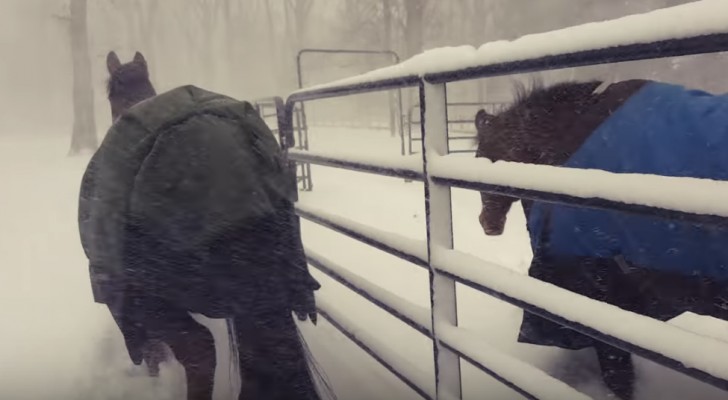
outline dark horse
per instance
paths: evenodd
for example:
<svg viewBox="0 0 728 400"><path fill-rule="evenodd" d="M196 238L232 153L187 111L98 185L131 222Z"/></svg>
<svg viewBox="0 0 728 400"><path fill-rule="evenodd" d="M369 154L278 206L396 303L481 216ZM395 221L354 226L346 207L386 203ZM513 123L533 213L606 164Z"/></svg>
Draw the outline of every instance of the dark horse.
<svg viewBox="0 0 728 400"><path fill-rule="evenodd" d="M601 82L563 83L544 88L541 84L529 91L519 86L515 103L497 115L489 115L482 109L476 114L475 123L478 133L477 156L492 160L602 170L618 173L632 173L728 180L728 98L664 83L641 80L631 80L605 85ZM728 232L723 228L605 210L586 209L523 199L522 203L526 217L534 256L529 272L530 276L630 311L665 321L688 311L728 320L726 308L728 273ZM518 341L570 349L595 348L606 385L623 400L633 398L635 376L630 354L527 312L525 312ZM483 192L480 223L486 235L502 235L510 207L518 198Z"/></svg>
<svg viewBox="0 0 728 400"><path fill-rule="evenodd" d="M189 86L157 95L151 82L145 58L138 51L131 62L122 65L114 51L107 55L108 97L114 122L103 144L89 164L82 185L79 213L82 241L90 262L91 277L95 300L108 306L122 333L132 361L139 366L145 360L153 375L165 354L162 343L166 344L186 371L188 400L211 400L216 365L214 340L209 330L194 320L189 312L201 313L213 318L227 318L233 358L238 360L242 383L239 399L319 399L308 362L310 357L290 312L315 322L316 311L313 293L320 285L309 275L301 242L299 223L288 197L265 196L280 189L276 144L271 133L249 104ZM232 182L239 176L254 182L271 177L261 192L250 194ZM227 212L230 202L238 209L266 210L237 220ZM178 207L189 211L184 215L166 213ZM159 218L155 223L144 220L139 214ZM168 122L166 115L184 115ZM246 172L245 165L262 169ZM195 242L194 246L182 247L178 244ZM178 230L159 233L170 226ZM120 237L98 238L115 233ZM220 154L229 158L215 162ZM233 146L237 152L220 149ZM116 270L103 263L109 264L120 265ZM220 141L234 137L234 143ZM158 166L161 159L170 164ZM260 198L270 202L258 205Z"/></svg>

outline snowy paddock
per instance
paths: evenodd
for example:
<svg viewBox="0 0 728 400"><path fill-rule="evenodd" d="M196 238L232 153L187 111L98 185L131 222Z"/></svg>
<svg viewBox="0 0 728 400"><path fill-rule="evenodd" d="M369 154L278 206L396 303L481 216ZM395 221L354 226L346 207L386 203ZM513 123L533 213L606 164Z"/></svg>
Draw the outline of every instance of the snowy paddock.
<svg viewBox="0 0 728 400"><path fill-rule="evenodd" d="M0 175L2 191L0 198L0 314L3 318L0 345L0 399L179 399L184 391L183 371L177 363L165 364L159 379L148 378L128 361L120 334L104 306L92 302L85 258L78 239L76 213L79 182L89 156L66 157L67 139L56 135L14 136L0 137ZM422 183L316 166L312 167L314 191L301 193L300 203L414 239L425 239L424 196ZM515 343L522 311L503 302L458 285L459 326L505 352L534 365L596 399L609 399L598 372L595 358L589 350L574 352ZM419 397L323 318L315 327L306 322L300 326L312 351L339 399L403 398L412 400ZM429 307L428 276L425 270L305 220L302 226L305 246L407 300L424 307ZM317 294L319 300L354 322L356 329L376 338L389 349L403 356L413 370L428 379L434 378L431 341L338 283L312 268L323 287ZM512 209L504 237L486 238L477 222L479 195L474 191L452 190L455 249L497 263L525 275L531 258L523 214L519 207ZM638 358L638 399L723 399L726 393ZM343 148L366 156L399 154L399 141L384 130L313 128L310 134L311 150L333 152ZM200 318L213 331L219 351L214 399L234 399L238 384L231 370L224 321ZM463 394L465 399L482 398L485 392L493 399L519 399L519 395L463 361ZM728 341L728 323L686 313L672 323L713 337Z"/></svg>

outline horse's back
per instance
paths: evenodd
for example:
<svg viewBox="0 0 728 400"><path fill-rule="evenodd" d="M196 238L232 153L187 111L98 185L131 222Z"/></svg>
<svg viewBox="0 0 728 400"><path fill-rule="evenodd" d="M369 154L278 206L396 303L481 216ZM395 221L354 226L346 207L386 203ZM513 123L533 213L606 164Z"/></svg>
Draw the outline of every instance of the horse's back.
<svg viewBox="0 0 728 400"><path fill-rule="evenodd" d="M630 98L592 134L564 166L573 168L598 169L618 173L629 173L728 180L728 112L728 95L718 96L673 85L653 82L647 85ZM581 257L610 258L621 255L628 261L641 267L686 275L699 276L728 281L728 229L605 210L594 210L535 203L530 212L529 225L534 246L538 246L544 227L546 213L550 213L550 252Z"/></svg>
<svg viewBox="0 0 728 400"><path fill-rule="evenodd" d="M270 224L292 231L291 180L282 160L280 150L271 132L250 104L191 86L184 86L138 103L118 119L110 129L89 168L94 174L83 190L86 195L80 210L85 219L81 228L83 237L90 238L85 246L98 276L109 275L118 281L129 282L143 290L155 293L190 310L214 316L230 314L230 294L240 292L239 299L255 298L254 292L281 293L285 285L284 271L275 269L282 257L267 258L283 235L271 234ZM294 263L306 263L300 254L288 254Z"/></svg>

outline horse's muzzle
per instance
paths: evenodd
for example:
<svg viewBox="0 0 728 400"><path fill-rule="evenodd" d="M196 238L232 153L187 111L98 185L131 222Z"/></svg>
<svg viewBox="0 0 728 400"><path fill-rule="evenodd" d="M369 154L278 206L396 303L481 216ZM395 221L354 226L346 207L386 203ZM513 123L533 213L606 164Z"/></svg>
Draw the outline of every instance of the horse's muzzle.
<svg viewBox="0 0 728 400"><path fill-rule="evenodd" d="M484 233L488 236L498 236L504 233L505 217L501 218L488 218L486 215L486 211L487 210L483 209L480 214L479 218L480 224L483 229Z"/></svg>

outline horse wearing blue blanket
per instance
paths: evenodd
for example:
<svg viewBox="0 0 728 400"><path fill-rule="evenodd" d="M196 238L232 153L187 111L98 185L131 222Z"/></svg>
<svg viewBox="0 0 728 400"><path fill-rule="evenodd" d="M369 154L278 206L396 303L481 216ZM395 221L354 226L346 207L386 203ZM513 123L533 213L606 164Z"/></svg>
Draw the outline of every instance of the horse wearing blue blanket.
<svg viewBox="0 0 728 400"><path fill-rule="evenodd" d="M627 173L728 180L728 95L716 95L671 84L641 80L629 80L605 86L602 82L562 83L546 88L539 86L529 91L520 88L515 103L496 116L479 110L474 121L478 132L477 156L495 161L505 161ZM666 321L687 311L728 320L728 228L612 211L581 208L524 199L523 204L534 257L529 272L532 277L639 314ZM519 337L520 342L572 349L595 347L606 385L621 399L631 399L634 391L634 371L630 354L525 311ZM480 221L486 235L499 235L503 232L508 211L517 198L483 191Z"/></svg>

